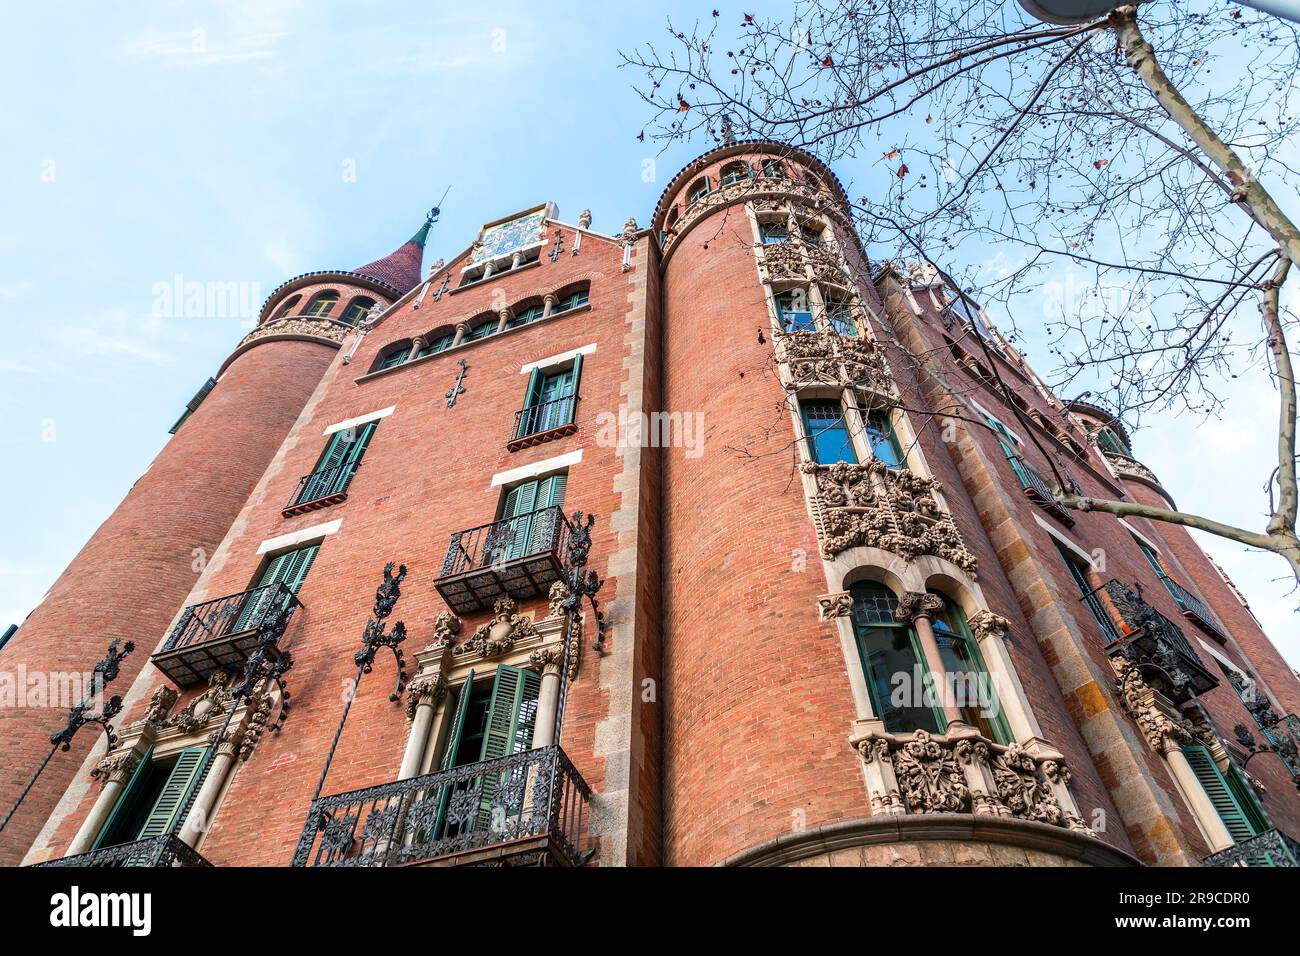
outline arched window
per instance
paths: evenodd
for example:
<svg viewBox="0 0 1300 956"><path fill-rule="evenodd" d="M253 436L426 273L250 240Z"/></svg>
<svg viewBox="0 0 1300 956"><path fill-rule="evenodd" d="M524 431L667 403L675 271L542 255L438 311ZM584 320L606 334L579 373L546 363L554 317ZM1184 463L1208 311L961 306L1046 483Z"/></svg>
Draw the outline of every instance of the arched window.
<svg viewBox="0 0 1300 956"><path fill-rule="evenodd" d="M277 315L278 318L284 318L294 314L294 311L301 300L301 295L294 295L285 301Z"/></svg>
<svg viewBox="0 0 1300 956"><path fill-rule="evenodd" d="M779 160L771 159L763 159L761 165L762 171L762 175L767 178L783 179L787 178L785 167Z"/></svg>
<svg viewBox="0 0 1300 956"><path fill-rule="evenodd" d="M454 341L455 335L454 330L447 330L439 334L432 332L425 336L426 345L417 352L414 358L419 358L429 355L436 354L450 348Z"/></svg>
<svg viewBox="0 0 1300 956"><path fill-rule="evenodd" d="M465 341L476 341L494 335L497 331L499 323L499 317L494 316L483 321L479 324L473 327L466 337Z"/></svg>
<svg viewBox="0 0 1300 956"><path fill-rule="evenodd" d="M976 641L969 628L963 610L944 596L945 608L933 618L931 625L946 674L955 691L955 702L963 720L976 728L987 738L1003 744L1012 743L1012 736Z"/></svg>
<svg viewBox="0 0 1300 956"><path fill-rule="evenodd" d="M1122 455L1126 457L1133 457L1131 451L1127 445L1112 428L1103 426L1098 431L1096 435L1097 444L1102 451Z"/></svg>
<svg viewBox="0 0 1300 956"><path fill-rule="evenodd" d="M364 319L375 304L375 300L367 297L358 297L351 300L341 320L350 325L355 326Z"/></svg>
<svg viewBox="0 0 1300 956"><path fill-rule="evenodd" d="M516 311L514 315L507 323L506 328L511 329L519 327L540 320L544 314L544 305L540 304L534 304Z"/></svg>
<svg viewBox="0 0 1300 956"><path fill-rule="evenodd" d="M688 194L688 205L694 204L702 199L710 193L710 184L707 177L701 177L692 185Z"/></svg>
<svg viewBox="0 0 1300 956"><path fill-rule="evenodd" d="M721 169L720 183L724 186L732 184L752 177L752 172L748 164L743 161L736 161L725 165Z"/></svg>
<svg viewBox="0 0 1300 956"><path fill-rule="evenodd" d="M331 289L318 294L311 302L304 314L308 316L321 317L328 315L340 298L339 293Z"/></svg>
<svg viewBox="0 0 1300 956"><path fill-rule="evenodd" d="M947 725L940 710L926 702L924 683L924 656L915 629L896 620L897 598L886 586L875 582L860 582L849 587L853 603L852 622L874 714L890 733L905 733L922 730L941 734Z"/></svg>
<svg viewBox="0 0 1300 956"><path fill-rule="evenodd" d="M675 206L669 210L665 220L665 230L670 233L673 232L680 216L680 210Z"/></svg>
<svg viewBox="0 0 1300 956"><path fill-rule="evenodd" d="M390 345L381 353L373 371L377 371L394 367L405 362L411 350L412 344L411 339L404 339Z"/></svg>
<svg viewBox="0 0 1300 956"><path fill-rule="evenodd" d="M589 287L585 285L579 288L563 294L557 301L554 307L556 313L575 309L589 304Z"/></svg>

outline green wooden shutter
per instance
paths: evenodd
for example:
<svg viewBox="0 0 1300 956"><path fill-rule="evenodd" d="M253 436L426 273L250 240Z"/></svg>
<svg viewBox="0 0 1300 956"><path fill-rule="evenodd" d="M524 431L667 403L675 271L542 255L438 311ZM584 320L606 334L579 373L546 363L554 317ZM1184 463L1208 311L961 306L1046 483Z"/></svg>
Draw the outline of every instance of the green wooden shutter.
<svg viewBox="0 0 1300 956"><path fill-rule="evenodd" d="M495 549L505 560L510 560L523 556L527 551L532 521L532 514L536 508L539 486L538 481L530 481L510 490L507 494L503 510L502 519L508 519L498 526L501 540L499 547Z"/></svg>
<svg viewBox="0 0 1300 956"><path fill-rule="evenodd" d="M1206 748L1199 745L1189 745L1182 748L1183 752L1211 802L1235 842L1240 843L1258 834L1248 814L1239 800L1238 795L1225 779Z"/></svg>
<svg viewBox="0 0 1300 956"><path fill-rule="evenodd" d="M366 450L378 423L373 421L364 425L355 433L353 442L344 442L346 452L343 462L344 466L333 481L330 493L338 493L346 490Z"/></svg>
<svg viewBox="0 0 1300 956"><path fill-rule="evenodd" d="M539 675L531 671L500 664L497 669L493 687L480 759L486 761L531 749L535 718L541 680ZM491 804L500 786L513 774L525 773L523 768L513 771L504 771L485 775L482 781L482 800L476 829L487 829L491 822Z"/></svg>
<svg viewBox="0 0 1300 956"><path fill-rule="evenodd" d="M439 770L446 771L452 769L455 765L456 754L460 744L474 683L474 671L471 669L459 694L452 723L447 736L439 766ZM452 786L443 785L438 796L439 808L432 838L437 839L443 835L446 821L447 808L452 792Z"/></svg>
<svg viewBox="0 0 1300 956"><path fill-rule="evenodd" d="M559 421L555 422L557 426L571 424L575 419L583 360L583 355L580 353L575 356L566 396L570 400L560 403Z"/></svg>
<svg viewBox="0 0 1300 956"><path fill-rule="evenodd" d="M102 846L111 846L123 841L115 838L115 831L130 815L143 798L148 779L152 774L152 746L143 756L90 849L98 849Z"/></svg>
<svg viewBox="0 0 1300 956"><path fill-rule="evenodd" d="M163 786L137 837L141 840L176 832L184 821L184 817L207 769L205 758L207 747L193 747L182 751Z"/></svg>
<svg viewBox="0 0 1300 956"><path fill-rule="evenodd" d="M535 554L550 550L555 542L555 533L558 523L558 516L555 510L542 511L542 509L562 508L567 484L567 473L561 473L542 480L539 484L536 505L538 511L533 520L527 544L526 554Z"/></svg>

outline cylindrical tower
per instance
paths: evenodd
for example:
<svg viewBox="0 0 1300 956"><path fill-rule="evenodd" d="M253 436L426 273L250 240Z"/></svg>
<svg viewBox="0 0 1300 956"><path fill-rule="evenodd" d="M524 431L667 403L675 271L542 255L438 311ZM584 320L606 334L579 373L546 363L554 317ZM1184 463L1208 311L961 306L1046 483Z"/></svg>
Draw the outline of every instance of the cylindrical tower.
<svg viewBox="0 0 1300 956"><path fill-rule="evenodd" d="M663 451L665 561L665 859L671 865L712 865L791 830L863 814L862 776L844 736L852 706L843 660L815 616L816 595L825 590L814 532L798 471L798 455L785 392L772 363L773 304L759 275L760 252L802 229L808 242L828 240L835 226L826 210L844 202L832 173L807 154L771 143L740 143L707 153L676 175L662 197L653 219L663 247L664 409L702 419L706 441L698 457L672 447ZM791 301L801 311L813 312L814 302Z"/></svg>
<svg viewBox="0 0 1300 956"><path fill-rule="evenodd" d="M88 673L112 639L133 640L137 646L108 693L125 693L188 595L207 559L221 542L351 329L370 310L391 303L418 283L427 222L414 237L389 256L356 270L309 273L282 284L263 304L259 322L221 366L213 385L190 403L173 436L0 652L0 671L31 676ZM50 701L50 706L0 707L0 803L5 813L49 749L49 734L59 729L70 701ZM70 753L57 755L0 836L0 866L19 863L90 748L99 743L92 727L79 734Z"/></svg>

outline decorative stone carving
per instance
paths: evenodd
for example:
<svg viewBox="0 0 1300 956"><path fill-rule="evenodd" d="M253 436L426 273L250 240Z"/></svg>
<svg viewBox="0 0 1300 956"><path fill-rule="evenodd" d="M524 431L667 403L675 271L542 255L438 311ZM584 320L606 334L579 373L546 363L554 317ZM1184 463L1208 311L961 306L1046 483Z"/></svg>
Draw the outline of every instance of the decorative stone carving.
<svg viewBox="0 0 1300 956"><path fill-rule="evenodd" d="M445 261L441 256L433 261L429 268L428 275L431 277L440 272L445 266Z"/></svg>
<svg viewBox="0 0 1300 956"><path fill-rule="evenodd" d="M529 661L532 668L540 673L548 667L562 667L564 654L563 648L556 646L535 649L529 656Z"/></svg>
<svg viewBox="0 0 1300 956"><path fill-rule="evenodd" d="M124 749L107 755L98 762L91 772L92 779L99 780L102 784L114 780L121 782L128 781L141 762L139 756L132 750Z"/></svg>
<svg viewBox="0 0 1300 956"><path fill-rule="evenodd" d="M991 764L999 801L1016 817L1060 826L1064 823L1063 814L1049 783L1030 755L1017 744L1012 744L1003 752L992 757Z"/></svg>
<svg viewBox="0 0 1300 956"><path fill-rule="evenodd" d="M789 380L785 384L786 389L792 391L816 384L855 389L885 399L886 403L897 401L891 371L882 353L870 339L854 336L843 336L835 332L805 329L791 332L777 332L774 336L778 360L784 363L789 371Z"/></svg>
<svg viewBox="0 0 1300 956"><path fill-rule="evenodd" d="M472 637L456 650L458 654L475 652L485 657L496 656L508 650L517 640L536 635L537 631L531 620L517 613L517 603L510 597L502 596L494 604L494 619L477 627Z"/></svg>
<svg viewBox="0 0 1300 956"><path fill-rule="evenodd" d="M165 685L155 690L151 698L143 720L145 724L161 726L178 700L179 693L176 689Z"/></svg>
<svg viewBox="0 0 1300 956"><path fill-rule="evenodd" d="M759 267L760 282L813 282L851 288L852 283L848 269L837 255L827 248L791 242L779 242L762 246Z"/></svg>
<svg viewBox="0 0 1300 956"><path fill-rule="evenodd" d="M632 245L635 241L635 237L639 229L636 219L633 217L628 217L625 221L621 237L622 243L626 246Z"/></svg>
<svg viewBox="0 0 1300 956"><path fill-rule="evenodd" d="M435 622L433 639L429 647L433 649L444 649L453 645L462 628L462 623L459 617L449 611L443 610L438 616Z"/></svg>
<svg viewBox="0 0 1300 956"><path fill-rule="evenodd" d="M848 592L839 592L821 596L817 599L819 608L819 619L825 621L840 617L845 617L851 615L853 608L853 598Z"/></svg>
<svg viewBox="0 0 1300 956"><path fill-rule="evenodd" d="M1162 756L1166 751L1168 742L1172 741L1175 745L1192 742L1195 737L1192 726L1169 707L1162 706L1156 692L1142 678L1138 665L1121 655L1110 658L1112 666L1118 675L1116 685L1122 707L1138 726L1149 746Z"/></svg>
<svg viewBox="0 0 1300 956"><path fill-rule="evenodd" d="M578 218L578 225L582 230L590 229L592 221L592 215L590 209L584 209L580 214Z"/></svg>
<svg viewBox="0 0 1300 956"><path fill-rule="evenodd" d="M408 720L413 720L419 705L426 697L435 703L442 698L446 691L447 683L445 676L440 673L426 673L416 677L407 687L406 708L406 715Z"/></svg>
<svg viewBox="0 0 1300 956"><path fill-rule="evenodd" d="M575 599L565 583L557 580L551 586L548 597L550 617L567 617L569 608L573 607L575 611L581 608L581 598ZM576 679L580 664L583 629L583 620L580 613L576 613L568 623L568 644L569 662L567 675L569 680Z"/></svg>
<svg viewBox="0 0 1300 956"><path fill-rule="evenodd" d="M763 176L753 176L722 185L690 204L665 240L664 249L665 255L695 223L718 209L740 201L760 202L772 199L801 202L815 210L828 212L846 227L851 227L851 219L846 210L837 202L833 202L817 188L796 180Z"/></svg>
<svg viewBox="0 0 1300 956"><path fill-rule="evenodd" d="M858 546L879 547L910 560L928 553L950 561L968 573L976 571L977 559L968 549L949 513L939 511L934 494L942 489L937 479L920 476L905 470L892 471L878 460L865 464L837 463L826 465L805 461L800 468L816 480L815 507L821 513L822 555L830 560L849 548Z"/></svg>
<svg viewBox="0 0 1300 956"><path fill-rule="evenodd" d="M1068 787L1070 773L1058 754L1039 759L1016 743L1007 747L968 732L956 737L934 735L922 730L910 735L875 734L852 741L868 768L872 812L992 814L1039 822L1097 836L1076 813L1064 809L1054 787Z"/></svg>
<svg viewBox="0 0 1300 956"><path fill-rule="evenodd" d="M910 623L918 617L932 618L945 608L945 600L937 594L907 591L901 595L895 613L895 619L901 623Z"/></svg>
<svg viewBox="0 0 1300 956"><path fill-rule="evenodd" d="M231 676L223 671L215 671L210 678L208 689L193 699L179 712L168 718L161 726L168 727L175 727L183 732L188 733L200 728L215 714L224 713L232 700L229 688Z"/></svg>
<svg viewBox="0 0 1300 956"><path fill-rule="evenodd" d="M239 349L260 339L272 336L303 336L341 344L353 328L348 324L328 319L297 316L266 321L240 340ZM367 315L367 322L376 318L376 310L382 311L383 306L377 303Z"/></svg>
<svg viewBox="0 0 1300 956"><path fill-rule="evenodd" d="M238 756L241 761L247 761L262 738L268 726L274 703L269 687L264 685L263 689L250 700L251 711L248 716L244 729L238 740Z"/></svg>
<svg viewBox="0 0 1300 956"><path fill-rule="evenodd" d="M1131 457L1098 447L1102 454L1110 463L1119 476L1140 479L1160 486L1159 477L1142 463Z"/></svg>
<svg viewBox="0 0 1300 956"><path fill-rule="evenodd" d="M1005 618L987 609L982 609L968 618L968 626L979 641L992 636L1000 637L1005 639L1010 628L1010 622Z"/></svg>
<svg viewBox="0 0 1300 956"><path fill-rule="evenodd" d="M963 812L970 810L970 794L964 774L951 747L941 745L924 730L920 730L893 754L893 767L904 803L910 813Z"/></svg>

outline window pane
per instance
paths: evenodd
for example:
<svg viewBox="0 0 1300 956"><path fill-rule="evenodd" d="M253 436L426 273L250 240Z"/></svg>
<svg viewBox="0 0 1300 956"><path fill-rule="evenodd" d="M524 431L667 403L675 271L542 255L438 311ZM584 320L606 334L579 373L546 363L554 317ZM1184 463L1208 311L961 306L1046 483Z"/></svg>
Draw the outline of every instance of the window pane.
<svg viewBox="0 0 1300 956"><path fill-rule="evenodd" d="M816 401L806 401L801 404L810 457L817 463L828 464L841 461L852 463L858 462L851 442L842 407L837 401Z"/></svg>
<svg viewBox="0 0 1300 956"><path fill-rule="evenodd" d="M807 293L803 290L795 290L777 295L777 306L781 319L783 329L788 332L803 330L811 330L815 328L811 311L807 299Z"/></svg>
<svg viewBox="0 0 1300 956"><path fill-rule="evenodd" d="M785 241L788 235L787 227L784 223L776 222L768 222L760 224L760 233L763 244L773 244Z"/></svg>
<svg viewBox="0 0 1300 956"><path fill-rule="evenodd" d="M892 427L886 416L878 412L872 412L867 419L867 432L875 457L883 462L891 469L906 468L903 456Z"/></svg>
<svg viewBox="0 0 1300 956"><path fill-rule="evenodd" d="M925 704L922 674L926 673L920 666L909 628L895 625L875 627L858 632L860 650L866 671L866 679L874 712L883 722L887 731L895 734L923 729L933 733L941 733L933 708Z"/></svg>
<svg viewBox="0 0 1300 956"><path fill-rule="evenodd" d="M964 616L959 609L949 604L942 613L933 620L932 627L946 674L950 675L958 709L965 721L978 729L985 737L1001 743L1009 743L1010 739L996 694L978 650L965 625Z"/></svg>

